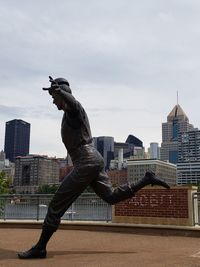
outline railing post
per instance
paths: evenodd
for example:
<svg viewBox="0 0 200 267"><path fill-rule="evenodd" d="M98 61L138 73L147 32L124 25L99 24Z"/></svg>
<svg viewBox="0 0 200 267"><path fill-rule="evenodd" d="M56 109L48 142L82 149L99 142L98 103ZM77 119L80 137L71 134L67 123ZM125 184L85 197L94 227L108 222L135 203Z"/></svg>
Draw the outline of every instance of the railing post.
<svg viewBox="0 0 200 267"><path fill-rule="evenodd" d="M197 213L197 219L198 223L196 224L200 225L200 192L197 192L196 197L197 195L197 211L198 215Z"/></svg>
<svg viewBox="0 0 200 267"><path fill-rule="evenodd" d="M109 217L110 211L109 213L110 209L110 205L108 203L107 206L107 222L109 222Z"/></svg>
<svg viewBox="0 0 200 267"><path fill-rule="evenodd" d="M4 202L4 221L6 221L6 209L7 197Z"/></svg>
<svg viewBox="0 0 200 267"><path fill-rule="evenodd" d="M37 196L37 202L36 200L37 210L37 216L36 220L39 221L39 207L40 209L39 204L40 200L40 196Z"/></svg>
<svg viewBox="0 0 200 267"><path fill-rule="evenodd" d="M199 196L200 198L200 193L198 192L194 192L192 195L192 207L193 205L192 209L193 215L192 213L193 217L193 223L194 227L196 225L200 225L200 216L199 218L200 212L199 214L200 210L200 201Z"/></svg>
<svg viewBox="0 0 200 267"><path fill-rule="evenodd" d="M72 203L72 207L71 212L72 210L71 215L71 219L73 222L74 218L74 203Z"/></svg>
<svg viewBox="0 0 200 267"><path fill-rule="evenodd" d="M195 216L195 206L194 208L195 204L195 200L194 202L195 194L194 192L192 195L192 205L193 209L192 207L193 211L193 225L195 226L196 225Z"/></svg>

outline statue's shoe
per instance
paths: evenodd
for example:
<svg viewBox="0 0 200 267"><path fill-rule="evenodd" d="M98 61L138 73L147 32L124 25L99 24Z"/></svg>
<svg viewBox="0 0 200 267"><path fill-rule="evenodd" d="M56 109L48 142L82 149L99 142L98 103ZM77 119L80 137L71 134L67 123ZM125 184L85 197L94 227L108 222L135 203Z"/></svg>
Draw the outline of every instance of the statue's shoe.
<svg viewBox="0 0 200 267"><path fill-rule="evenodd" d="M26 251L20 252L18 253L18 257L21 259L33 259L46 258L47 251L45 250L47 249L42 249L42 250L35 247L30 248L32 249Z"/></svg>
<svg viewBox="0 0 200 267"><path fill-rule="evenodd" d="M149 185L153 186L156 185L161 186L167 189L170 189L170 186L168 184L161 180L157 178L156 179L155 173L154 173L151 171L147 171L145 174L144 178L141 180L145 180L143 181L147 184L145 185Z"/></svg>

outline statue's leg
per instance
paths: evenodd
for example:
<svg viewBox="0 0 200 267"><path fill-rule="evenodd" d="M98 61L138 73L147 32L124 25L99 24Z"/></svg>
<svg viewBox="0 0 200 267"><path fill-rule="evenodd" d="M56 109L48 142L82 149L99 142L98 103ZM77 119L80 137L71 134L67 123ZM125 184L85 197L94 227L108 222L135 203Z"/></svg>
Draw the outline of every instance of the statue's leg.
<svg viewBox="0 0 200 267"><path fill-rule="evenodd" d="M90 181L86 176L84 180L80 175L77 169L74 169L70 174L65 177L62 183L55 194L49 205L47 214L44 221L43 225L43 229L54 231L56 231L60 223L60 220L66 211L78 197L84 190L88 185Z"/></svg>
<svg viewBox="0 0 200 267"><path fill-rule="evenodd" d="M46 246L49 240L53 234L57 229L60 223L60 219L71 205L92 181L92 179L95 179L98 172L95 167L88 168L87 165L85 169L82 165L81 169L76 168L68 175L64 179L62 183L57 191L54 196L49 205L48 211L43 224L43 229L39 240L37 244L33 247L30 250L18 253L18 257L23 259L40 258L46 258Z"/></svg>
<svg viewBox="0 0 200 267"><path fill-rule="evenodd" d="M170 189L170 186L165 182L161 180L154 175L156 174L151 171L147 171L142 179L137 182L139 183L133 184L131 186L133 191L137 192L138 191L144 187L148 185L155 186L153 185L161 186L167 189Z"/></svg>
<svg viewBox="0 0 200 267"><path fill-rule="evenodd" d="M135 184L125 184L113 189L109 178L105 171L101 171L99 174L98 178L91 183L91 186L97 195L101 197L103 200L112 205L129 198L133 197L136 192L137 192L144 187L148 185L158 185L168 189L170 188L169 185L157 178L156 178L154 173L150 171L146 172L145 176L139 181Z"/></svg>
<svg viewBox="0 0 200 267"><path fill-rule="evenodd" d="M111 182L108 176L105 171L101 171L99 174L98 178L96 180L92 181L91 186L97 195L103 199L103 200L112 205L123 200L130 198L134 195L134 192L132 190L130 185L128 184L123 185L113 189L112 186Z"/></svg>

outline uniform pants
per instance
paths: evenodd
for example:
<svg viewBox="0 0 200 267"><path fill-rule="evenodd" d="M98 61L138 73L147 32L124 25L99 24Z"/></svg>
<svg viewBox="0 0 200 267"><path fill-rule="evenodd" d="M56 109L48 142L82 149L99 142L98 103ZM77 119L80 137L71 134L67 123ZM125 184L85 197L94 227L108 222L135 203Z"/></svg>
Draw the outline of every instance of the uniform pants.
<svg viewBox="0 0 200 267"><path fill-rule="evenodd" d="M102 156L99 153L92 145L86 145L81 147L71 154L74 166L72 172L67 175L58 189L50 203L46 217L43 224L43 229L50 231L56 231L60 223L60 220L66 211L72 204L88 186L91 186L96 194L105 201L110 204L114 204L121 201L126 199L132 197L134 194L129 184L123 185L113 190L110 180L104 170L104 164Z"/></svg>

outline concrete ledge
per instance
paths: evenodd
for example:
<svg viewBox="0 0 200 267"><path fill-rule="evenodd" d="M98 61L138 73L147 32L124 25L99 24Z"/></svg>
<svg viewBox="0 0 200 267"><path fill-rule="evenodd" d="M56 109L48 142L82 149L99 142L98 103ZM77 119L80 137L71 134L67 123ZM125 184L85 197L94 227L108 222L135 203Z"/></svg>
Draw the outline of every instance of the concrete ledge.
<svg viewBox="0 0 200 267"><path fill-rule="evenodd" d="M173 236L181 236L196 237L200 237L200 227L198 226L193 227L185 226L175 226L169 225L171 226L162 225L132 224L116 223L108 222L74 221L62 221L59 229L66 230L75 230L98 231L107 232L128 233L133 234L150 235ZM4 221L0 220L0 228L6 228L37 229L41 229L43 221L20 220L10 220Z"/></svg>

